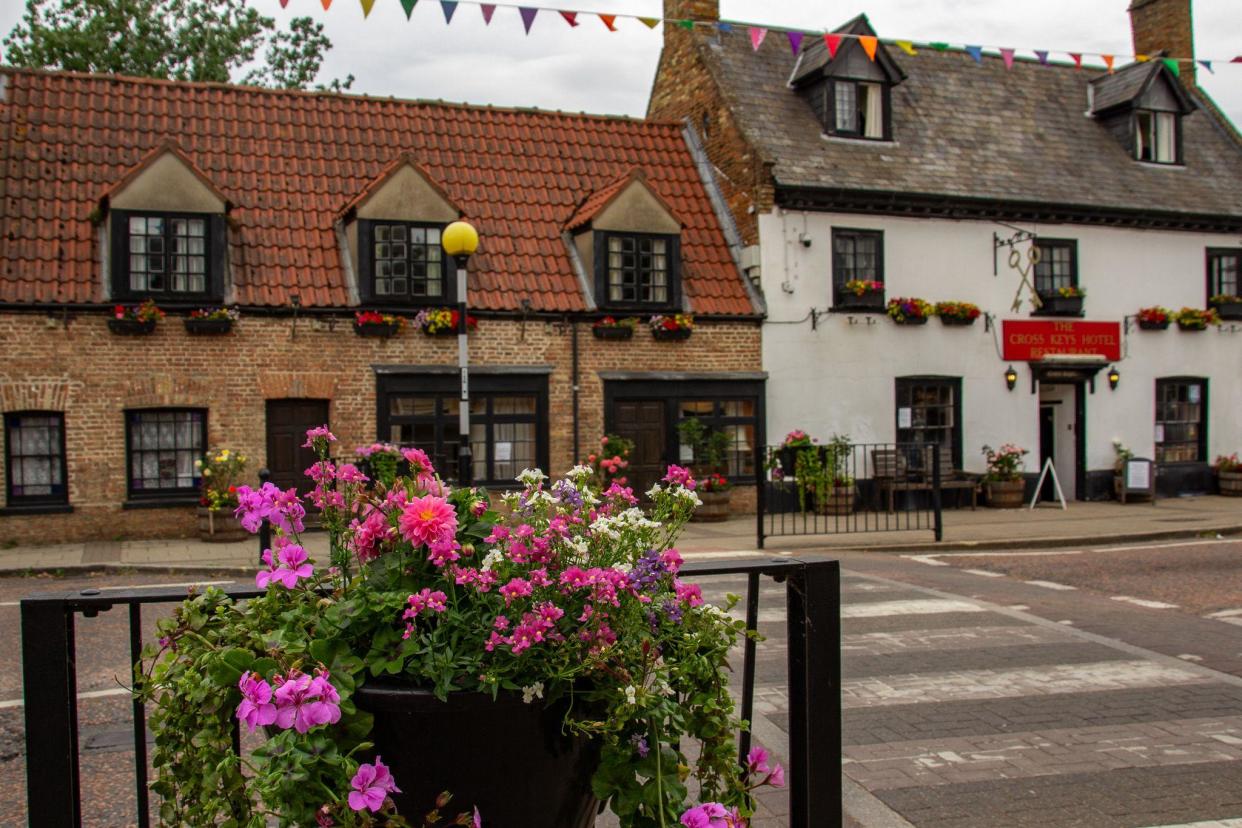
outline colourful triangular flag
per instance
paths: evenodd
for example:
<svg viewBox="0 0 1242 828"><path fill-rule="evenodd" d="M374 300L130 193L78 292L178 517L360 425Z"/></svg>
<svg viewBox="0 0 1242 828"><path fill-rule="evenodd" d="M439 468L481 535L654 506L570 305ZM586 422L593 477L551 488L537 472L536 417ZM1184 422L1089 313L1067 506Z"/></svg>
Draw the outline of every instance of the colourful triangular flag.
<svg viewBox="0 0 1242 828"><path fill-rule="evenodd" d="M1082 54L1078 53L1067 53L1071 57L1074 62L1077 69L1081 69L1083 64L1083 58Z"/></svg>
<svg viewBox="0 0 1242 828"><path fill-rule="evenodd" d="M1179 61L1171 58L1164 58L1163 61L1164 65L1176 76L1180 76L1181 72Z"/></svg>
<svg viewBox="0 0 1242 828"><path fill-rule="evenodd" d="M577 12L565 11L559 11L561 15L571 27L575 27L579 25L576 19L577 15Z"/></svg>
<svg viewBox="0 0 1242 828"><path fill-rule="evenodd" d="M321 0L323 8L326 12L328 10L331 4L332 0Z"/></svg>
<svg viewBox="0 0 1242 828"><path fill-rule="evenodd" d="M726 33L730 33L733 27L731 23L720 21L717 23L717 27L720 32Z"/></svg>
<svg viewBox="0 0 1242 828"><path fill-rule="evenodd" d="M1199 64L1203 66L1209 73L1214 74L1214 71L1212 67L1212 61L1204 60L1199 60Z"/></svg>
<svg viewBox="0 0 1242 828"><path fill-rule="evenodd" d="M683 19L678 22L678 25L682 28L686 30L693 30L695 25L693 19Z"/></svg>
<svg viewBox="0 0 1242 828"><path fill-rule="evenodd" d="M519 7L519 12L523 22L525 32L528 36L539 10L538 8L524 7Z"/></svg>
<svg viewBox="0 0 1242 828"><path fill-rule="evenodd" d="M482 15L485 21L485 25L489 26L496 9L496 4L482 4L480 8L481 8Z"/></svg>
<svg viewBox="0 0 1242 828"><path fill-rule="evenodd" d="M842 39L840 35L832 34L824 34L824 40L830 54L830 59L835 57L839 48Z"/></svg>
<svg viewBox="0 0 1242 828"><path fill-rule="evenodd" d="M457 0L441 0L442 10L447 24L451 24L451 20L458 5Z"/></svg>
<svg viewBox="0 0 1242 828"><path fill-rule="evenodd" d="M1242 63L1242 55L1241 55L1234 58L1229 62L1233 63Z"/></svg>
<svg viewBox="0 0 1242 828"><path fill-rule="evenodd" d="M290 0L279 0L282 9L287 8L289 1Z"/></svg>
<svg viewBox="0 0 1242 828"><path fill-rule="evenodd" d="M1151 58L1147 55L1141 54L1135 56L1136 62L1143 63L1148 62Z"/></svg>
<svg viewBox="0 0 1242 828"><path fill-rule="evenodd" d="M660 18L640 17L639 20L650 29L654 29L660 22Z"/></svg>
<svg viewBox="0 0 1242 828"><path fill-rule="evenodd" d="M375 0L360 0L360 3L363 10L364 18L368 17L374 5Z"/></svg>
<svg viewBox="0 0 1242 828"><path fill-rule="evenodd" d="M894 42L902 51L911 56L917 55L917 51L914 46L913 42L905 40L899 40Z"/></svg>
<svg viewBox="0 0 1242 828"><path fill-rule="evenodd" d="M1015 50L1011 48L1001 48L1000 51L1006 67L1008 69L1012 69L1015 55Z"/></svg>
<svg viewBox="0 0 1242 828"><path fill-rule="evenodd" d="M932 48L938 51L945 51L949 49L951 45L946 42L933 42L929 44Z"/></svg>
<svg viewBox="0 0 1242 828"><path fill-rule="evenodd" d="M750 27L749 32L753 50L757 51L766 37L767 29L759 27Z"/></svg>
<svg viewBox="0 0 1242 828"><path fill-rule="evenodd" d="M1108 69L1110 75L1114 72L1115 57L1112 55L1106 54L1101 56Z"/></svg>
<svg viewBox="0 0 1242 828"><path fill-rule="evenodd" d="M965 45L965 49L972 58L973 58L977 64L982 62L982 46Z"/></svg>
<svg viewBox="0 0 1242 828"><path fill-rule="evenodd" d="M600 19L608 29L608 30L613 32L617 31L615 26L616 14L598 14Z"/></svg>
<svg viewBox="0 0 1242 828"><path fill-rule="evenodd" d="M794 55L797 55L800 49L804 36L802 32L792 31L787 32L787 36L791 50Z"/></svg>
<svg viewBox="0 0 1242 828"><path fill-rule="evenodd" d="M1049 52L1047 51L1035 50L1034 52L1040 64L1044 66L1048 66Z"/></svg>
<svg viewBox="0 0 1242 828"><path fill-rule="evenodd" d="M874 36L859 36L858 39L869 59L874 62L875 61L878 44L878 39Z"/></svg>
<svg viewBox="0 0 1242 828"><path fill-rule="evenodd" d="M409 20L416 4L418 0L400 0L402 6L406 14L408 20Z"/></svg>

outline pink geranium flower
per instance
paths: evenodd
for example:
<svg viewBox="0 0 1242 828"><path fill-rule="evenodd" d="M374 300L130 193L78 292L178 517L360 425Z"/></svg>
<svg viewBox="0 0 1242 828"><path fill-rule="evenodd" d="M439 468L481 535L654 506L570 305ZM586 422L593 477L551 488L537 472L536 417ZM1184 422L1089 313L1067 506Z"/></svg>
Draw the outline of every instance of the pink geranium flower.
<svg viewBox="0 0 1242 828"><path fill-rule="evenodd" d="M256 575L256 585L260 588L266 588L270 583L278 582L288 589L296 587L299 579L311 577L314 568L308 561L308 556L303 547L290 543L277 551L276 564L272 559L271 550L264 550L263 561L268 565L268 569L259 571Z"/></svg>
<svg viewBox="0 0 1242 828"><path fill-rule="evenodd" d="M457 531L457 517L452 505L442 498L432 495L412 499L405 507L399 519L399 526L402 536L415 545L429 545L436 541L453 539Z"/></svg>
<svg viewBox="0 0 1242 828"><path fill-rule="evenodd" d="M362 763L351 781L353 789L348 795L348 804L355 811L369 810L376 813L382 809L389 793L401 793L391 775L389 768L382 763L381 758L377 756L374 764Z"/></svg>
<svg viewBox="0 0 1242 828"><path fill-rule="evenodd" d="M312 728L324 724L333 724L340 720L339 695L329 681L326 672L314 677L295 671L282 680L278 678L279 685L274 694L277 707L276 726L286 729L292 726L298 733L305 733Z"/></svg>
<svg viewBox="0 0 1242 828"><path fill-rule="evenodd" d="M236 711L237 718L248 727L249 732L253 732L256 727L269 725L275 722L277 715L276 706L271 703L272 693L270 685L259 676L248 671L241 676L239 685L243 698Z"/></svg>

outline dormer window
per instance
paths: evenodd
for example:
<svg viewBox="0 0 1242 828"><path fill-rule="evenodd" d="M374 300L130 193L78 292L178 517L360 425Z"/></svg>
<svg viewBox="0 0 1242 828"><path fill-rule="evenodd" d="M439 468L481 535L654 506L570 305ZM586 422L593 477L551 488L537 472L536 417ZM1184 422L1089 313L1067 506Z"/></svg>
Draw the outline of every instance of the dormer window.
<svg viewBox="0 0 1242 828"><path fill-rule="evenodd" d="M1183 163L1182 118L1194 111L1196 106L1178 80L1160 59L1132 64L1112 74L1102 76L1091 81L1088 96L1091 113L1104 128L1108 129L1136 161L1154 164L1175 165Z"/></svg>
<svg viewBox="0 0 1242 828"><path fill-rule="evenodd" d="M1139 160L1155 163L1174 164L1178 162L1178 135L1180 126L1178 114L1171 112L1162 112L1138 109L1135 113L1135 157Z"/></svg>
<svg viewBox="0 0 1242 828"><path fill-rule="evenodd" d="M825 91L832 96L831 105L824 108L833 114L828 131L832 134L843 136L882 140L888 134L885 125L885 87L882 83L847 80L834 80Z"/></svg>
<svg viewBox="0 0 1242 828"><path fill-rule="evenodd" d="M370 255L370 295L373 300L380 302L437 304L446 301L450 290L446 277L447 271L451 270L451 263L444 260L441 239L442 225L405 222L372 221L363 223L360 233L371 237L371 244L360 249L360 255Z"/></svg>
<svg viewBox="0 0 1242 828"><path fill-rule="evenodd" d="M606 233L607 255L607 283L608 305L647 306L668 307L672 277L672 251L677 243L674 237L658 235L625 233Z"/></svg>

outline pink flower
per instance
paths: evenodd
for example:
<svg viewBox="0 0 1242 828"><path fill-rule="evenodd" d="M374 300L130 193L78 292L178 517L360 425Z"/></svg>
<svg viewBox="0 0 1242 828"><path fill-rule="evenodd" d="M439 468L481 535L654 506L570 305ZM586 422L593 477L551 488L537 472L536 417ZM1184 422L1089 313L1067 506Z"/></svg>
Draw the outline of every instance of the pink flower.
<svg viewBox="0 0 1242 828"><path fill-rule="evenodd" d="M670 573L675 574L679 571L683 563L683 559L676 548L670 548L662 553L661 558L662 562Z"/></svg>
<svg viewBox="0 0 1242 828"><path fill-rule="evenodd" d="M675 465L669 465L663 481L673 485L681 485L685 488L693 490L696 486L696 484L689 470L689 469Z"/></svg>
<svg viewBox="0 0 1242 828"><path fill-rule="evenodd" d="M400 451L402 455L411 467L411 474L416 477L426 475L434 475L434 469L428 455L423 450L415 448L407 448Z"/></svg>
<svg viewBox="0 0 1242 828"><path fill-rule="evenodd" d="M440 497L430 495L412 499L404 509L399 519L399 527L402 535L414 545L428 545L435 541L453 539L456 534L458 526L456 513L451 504Z"/></svg>
<svg viewBox="0 0 1242 828"><path fill-rule="evenodd" d="M439 539L429 543L429 551L428 558L436 567L444 567L449 563L460 559L460 545L451 537L447 539Z"/></svg>
<svg viewBox="0 0 1242 828"><path fill-rule="evenodd" d="M482 828L482 822L480 813L476 805L474 808L472 819L471 828Z"/></svg>
<svg viewBox="0 0 1242 828"><path fill-rule="evenodd" d="M696 607L703 604L701 589L697 584L688 584L676 580L675 585L676 598L680 601L688 603L689 606Z"/></svg>
<svg viewBox="0 0 1242 828"><path fill-rule="evenodd" d="M237 706L236 717L247 726L250 733L258 726L270 725L275 722L277 715L276 706L271 703L272 693L270 685L259 676L248 671L242 674L239 685L244 700Z"/></svg>
<svg viewBox="0 0 1242 828"><path fill-rule="evenodd" d="M730 815L723 805L716 803L706 803L690 809L683 813L680 819L681 824L687 828L732 828Z"/></svg>
<svg viewBox="0 0 1242 828"><path fill-rule="evenodd" d="M499 592L504 598L507 606L511 604L513 600L519 597L525 597L531 595L532 589L530 582L524 579L518 577L514 577L505 585L500 588Z"/></svg>
<svg viewBox="0 0 1242 828"><path fill-rule="evenodd" d="M286 729L292 726L298 733L304 733L316 726L335 723L340 720L339 695L330 683L326 672L322 672L314 677L294 671L285 679L277 678L278 686L274 693L277 709L276 726Z"/></svg>
<svg viewBox="0 0 1242 828"><path fill-rule="evenodd" d="M307 440L303 447L306 448L314 448L316 439L323 439L329 442L336 442L337 439L329 430L326 424L322 426L309 429L306 433Z"/></svg>
<svg viewBox="0 0 1242 828"><path fill-rule="evenodd" d="M370 479L365 475L355 466L349 463L345 463L338 468L336 474L338 480L343 483L349 484L366 482Z"/></svg>
<svg viewBox="0 0 1242 828"><path fill-rule="evenodd" d="M314 567L309 563L307 554L303 548L296 544L288 544L279 549L277 556L278 565L273 564L271 550L264 550L263 560L270 568L257 572L255 580L258 588L266 588L270 583L278 582L288 589L296 587L299 579L311 577Z"/></svg>
<svg viewBox="0 0 1242 828"><path fill-rule="evenodd" d="M749 779L752 775L764 777L753 786L770 785L774 787L784 787L784 768L778 763L774 763L771 768L768 763L769 755L765 749L759 746L754 746L748 753L746 763L746 774Z"/></svg>
<svg viewBox="0 0 1242 828"><path fill-rule="evenodd" d="M387 766L383 764L381 758L377 756L374 764L362 763L350 783L354 789L349 793L348 802L353 811L361 811L366 809L376 813L382 809L389 793L401 793L396 785Z"/></svg>

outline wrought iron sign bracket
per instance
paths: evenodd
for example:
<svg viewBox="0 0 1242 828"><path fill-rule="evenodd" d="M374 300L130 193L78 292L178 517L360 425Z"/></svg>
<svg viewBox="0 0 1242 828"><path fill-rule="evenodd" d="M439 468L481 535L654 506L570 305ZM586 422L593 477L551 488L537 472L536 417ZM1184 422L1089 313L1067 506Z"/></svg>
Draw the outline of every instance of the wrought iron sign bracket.
<svg viewBox="0 0 1242 828"><path fill-rule="evenodd" d="M1015 232L1007 239L1001 237L994 231L993 235L994 249L993 253L994 265L994 277L999 277L999 261L998 252L1001 247L1008 247L1012 250L1017 245L1030 241L1034 241L1037 237L1035 233L1028 231L1014 228Z"/></svg>

